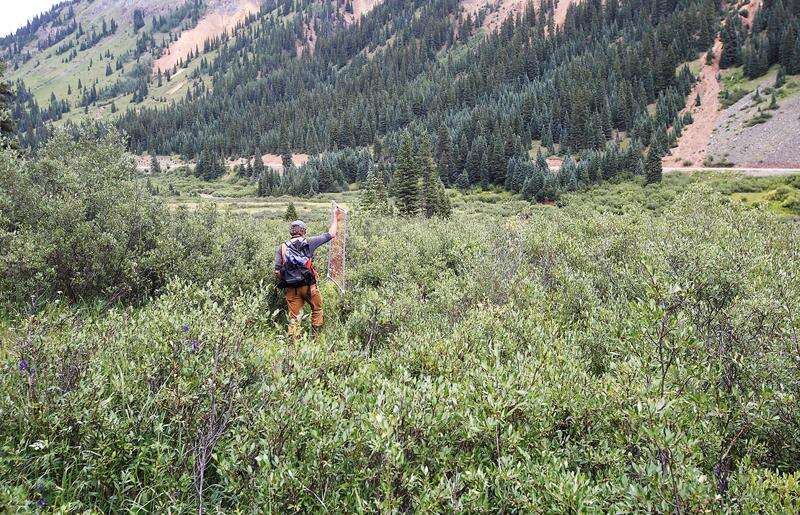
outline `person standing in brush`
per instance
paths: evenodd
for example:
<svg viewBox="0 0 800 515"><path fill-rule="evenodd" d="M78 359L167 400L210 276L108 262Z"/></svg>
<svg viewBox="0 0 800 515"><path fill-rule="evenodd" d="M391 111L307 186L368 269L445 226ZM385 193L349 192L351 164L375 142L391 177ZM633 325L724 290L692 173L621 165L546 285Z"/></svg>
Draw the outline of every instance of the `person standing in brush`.
<svg viewBox="0 0 800 515"><path fill-rule="evenodd" d="M327 232L319 235L306 238L307 226L302 220L296 220L290 223L290 239L282 243L276 251L274 266L274 274L278 282L278 287L285 289L285 296L292 318L289 328L290 334L295 337L299 335L299 326L297 321L306 303L311 304L312 314L311 320L313 333L317 335L324 324L322 297L317 287L318 275L313 265L313 259L315 250L322 245L329 242L336 237L338 229L338 223L342 215L341 210L337 207L331 224Z"/></svg>

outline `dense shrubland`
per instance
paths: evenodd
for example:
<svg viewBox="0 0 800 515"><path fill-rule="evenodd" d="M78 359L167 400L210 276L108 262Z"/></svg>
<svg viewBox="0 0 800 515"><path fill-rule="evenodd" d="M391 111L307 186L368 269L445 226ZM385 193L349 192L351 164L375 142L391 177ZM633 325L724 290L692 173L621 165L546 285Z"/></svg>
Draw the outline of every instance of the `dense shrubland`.
<svg viewBox="0 0 800 515"><path fill-rule="evenodd" d="M273 245L285 229L281 220L256 220L211 212L195 214L166 210L125 177L130 168L113 133L104 138L56 138L38 159L2 155L3 286L5 315L0 337L0 503L12 510L32 509L37 503L66 510L207 510L344 511L744 511L794 512L800 508L800 369L798 341L800 281L798 225L765 209L733 204L700 180L631 187L626 205L609 209L598 191L563 196L560 207L533 205L498 191L455 196L451 220L353 215L349 232L349 291L341 296L325 283L327 329L318 340L287 340L282 302L268 280ZM73 145L89 145L90 153L72 152ZM322 229L322 212L311 230Z"/></svg>
<svg viewBox="0 0 800 515"><path fill-rule="evenodd" d="M135 169L132 157L125 152L124 139L117 131L86 123L77 134L60 130L35 157L0 149L0 298L5 303L35 307L62 294L70 302L100 299L131 302L140 301L156 293L176 276L201 283L224 274L231 286L252 286L265 276L266 264L273 258L268 246L276 240L275 233L257 230L253 220L232 218L213 209L192 213L182 210L171 212L151 193L143 182L134 180Z"/></svg>

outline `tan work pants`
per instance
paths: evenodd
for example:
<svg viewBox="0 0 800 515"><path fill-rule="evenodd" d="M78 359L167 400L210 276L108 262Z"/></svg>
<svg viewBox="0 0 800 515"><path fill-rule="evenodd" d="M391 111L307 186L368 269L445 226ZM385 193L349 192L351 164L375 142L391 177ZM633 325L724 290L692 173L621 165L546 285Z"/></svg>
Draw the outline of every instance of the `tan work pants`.
<svg viewBox="0 0 800 515"><path fill-rule="evenodd" d="M323 323L323 308L322 297L316 285L312 285L293 288L287 288L285 291L285 296L292 318L298 318L307 302L311 305L312 311L311 323L313 328L318 329L322 327Z"/></svg>

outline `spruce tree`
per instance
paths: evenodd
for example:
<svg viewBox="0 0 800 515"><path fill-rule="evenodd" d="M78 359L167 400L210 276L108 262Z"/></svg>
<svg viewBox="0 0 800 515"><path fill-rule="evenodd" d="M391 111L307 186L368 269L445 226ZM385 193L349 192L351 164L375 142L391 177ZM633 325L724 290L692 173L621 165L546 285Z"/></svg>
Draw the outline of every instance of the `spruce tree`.
<svg viewBox="0 0 800 515"><path fill-rule="evenodd" d="M776 80L774 85L775 89L778 89L782 87L785 83L785 77L786 73L785 69L783 65L781 65L777 73Z"/></svg>
<svg viewBox="0 0 800 515"><path fill-rule="evenodd" d="M10 110L8 106L11 93L7 84L3 80L3 74L5 70L5 64L0 60L0 148L8 148L16 145L12 139L15 129Z"/></svg>
<svg viewBox="0 0 800 515"><path fill-rule="evenodd" d="M336 190L336 182L331 164L327 162L321 162L318 169L318 191L323 192L330 192Z"/></svg>
<svg viewBox="0 0 800 515"><path fill-rule="evenodd" d="M741 43L739 31L741 24L740 17L736 14L728 16L720 33L721 40L723 45L720 58L720 68L726 68L738 65L741 61Z"/></svg>
<svg viewBox="0 0 800 515"><path fill-rule="evenodd" d="M558 177L562 187L562 190L569 191L575 191L578 186L578 167L571 155L567 155L559 171Z"/></svg>
<svg viewBox="0 0 800 515"><path fill-rule="evenodd" d="M536 198L541 201L553 201L557 200L560 193L560 190L558 180L554 174L548 170L544 174L543 185Z"/></svg>
<svg viewBox="0 0 800 515"><path fill-rule="evenodd" d="M469 188L470 185L469 178L466 171L462 171L457 177L455 182L455 186L459 189L463 191Z"/></svg>
<svg viewBox="0 0 800 515"><path fill-rule="evenodd" d="M452 155L453 149L450 134L444 124L440 124L438 129L437 140L436 158L438 170L443 181L451 181Z"/></svg>
<svg viewBox="0 0 800 515"><path fill-rule="evenodd" d="M420 210L423 216L430 219L436 212L436 193L434 184L438 174L431 153L431 147L430 140L426 132L421 136L421 139L416 157L416 166L421 176L420 192Z"/></svg>
<svg viewBox="0 0 800 515"><path fill-rule="evenodd" d="M292 153L287 137L284 132L281 136L280 146L281 156L281 160L284 171L293 166Z"/></svg>
<svg viewBox="0 0 800 515"><path fill-rule="evenodd" d="M522 192L523 197L528 200L533 200L538 197L544 184L544 175L543 170L538 166L534 165L528 168L529 172L523 185Z"/></svg>
<svg viewBox="0 0 800 515"><path fill-rule="evenodd" d="M396 158L395 175L394 173L395 185L395 194L397 198L397 207L401 215L408 216L413 216L417 214L419 209L419 175L415 163L413 145L410 134L405 133L402 138L401 148Z"/></svg>
<svg viewBox="0 0 800 515"><path fill-rule="evenodd" d="M467 158L466 169L470 184L476 184L480 182L484 174L484 168L487 163L487 145L485 137L479 134L473 141Z"/></svg>
<svg viewBox="0 0 800 515"><path fill-rule="evenodd" d="M372 168L368 173L366 184L362 191L361 204L364 209L370 211L380 214L390 214L390 208L385 185L380 173Z"/></svg>
<svg viewBox="0 0 800 515"><path fill-rule="evenodd" d="M259 179L265 175L266 169L265 165L263 161L261 152L257 151L253 158L252 173L252 177Z"/></svg>
<svg viewBox="0 0 800 515"><path fill-rule="evenodd" d="M436 215L447 219L451 215L452 209L450 201L443 183L439 178L438 180L434 181L434 186L435 190L434 195L436 203L435 209Z"/></svg>
<svg viewBox="0 0 800 515"><path fill-rule="evenodd" d="M160 174L162 171L160 164L158 160L154 154L151 154L150 159L150 172L153 174Z"/></svg>
<svg viewBox="0 0 800 515"><path fill-rule="evenodd" d="M298 214L294 203L290 201L285 212L284 216L284 220L290 222L298 219Z"/></svg>
<svg viewBox="0 0 800 515"><path fill-rule="evenodd" d="M652 141L646 157L645 164L645 179L647 184L661 182L662 178L662 169L660 143L656 141Z"/></svg>

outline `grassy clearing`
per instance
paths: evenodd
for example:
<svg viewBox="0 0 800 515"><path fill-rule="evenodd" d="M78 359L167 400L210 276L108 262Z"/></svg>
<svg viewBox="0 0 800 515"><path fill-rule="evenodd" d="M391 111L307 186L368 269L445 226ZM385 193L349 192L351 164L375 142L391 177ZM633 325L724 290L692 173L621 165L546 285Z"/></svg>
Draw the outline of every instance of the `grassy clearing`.
<svg viewBox="0 0 800 515"><path fill-rule="evenodd" d="M786 77L786 81L784 85L777 90L777 95L778 99L785 99L793 97L798 94L800 94L800 75L791 75Z"/></svg>
<svg viewBox="0 0 800 515"><path fill-rule="evenodd" d="M661 185L647 185L641 180L602 184L579 193L563 196L560 203L564 205L584 205L601 212L617 214L622 214L643 209L657 213L666 209L681 195L692 188L701 185L734 201L742 202L751 207L763 206L777 214L788 216L798 216L800 212L790 201L795 193L800 194L797 188L800 184L800 175L763 177L749 177L727 171L712 171L672 173L665 175ZM777 189L790 193L784 197L769 200Z"/></svg>
<svg viewBox="0 0 800 515"><path fill-rule="evenodd" d="M774 212L785 215L794 216L800 216L800 189L788 184L780 184L773 188L754 192L737 192L731 194L731 198L736 201L755 206L760 205L764 205Z"/></svg>
<svg viewBox="0 0 800 515"><path fill-rule="evenodd" d="M778 66L776 65L769 69L765 75L754 79L748 79L744 76L742 67L735 67L720 71L721 89L719 96L720 101L723 109L729 107L737 102L746 95L753 92L757 87L766 82L770 86L773 84L777 75Z"/></svg>

